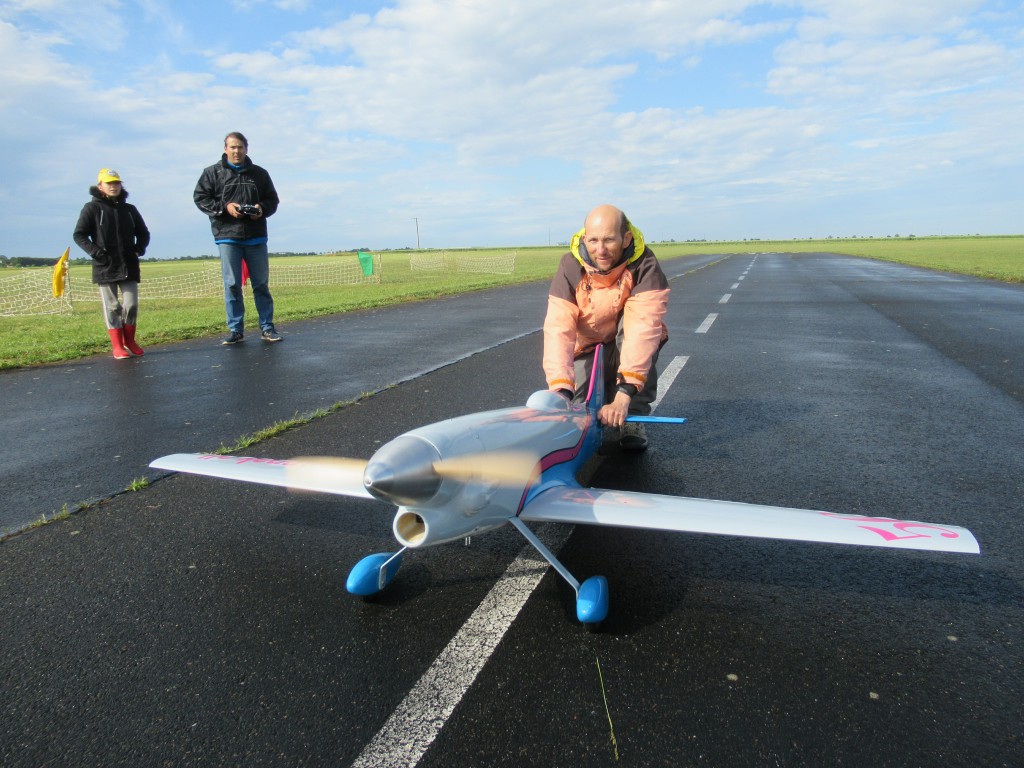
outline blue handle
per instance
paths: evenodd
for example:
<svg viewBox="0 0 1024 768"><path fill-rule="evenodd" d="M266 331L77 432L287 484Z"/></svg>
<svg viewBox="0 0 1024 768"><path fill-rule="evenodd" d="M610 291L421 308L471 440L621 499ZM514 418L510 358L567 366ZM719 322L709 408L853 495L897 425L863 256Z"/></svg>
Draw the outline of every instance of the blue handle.
<svg viewBox="0 0 1024 768"><path fill-rule="evenodd" d="M643 423L684 424L688 419L680 417L643 416L641 415L630 415L626 417L626 422Z"/></svg>

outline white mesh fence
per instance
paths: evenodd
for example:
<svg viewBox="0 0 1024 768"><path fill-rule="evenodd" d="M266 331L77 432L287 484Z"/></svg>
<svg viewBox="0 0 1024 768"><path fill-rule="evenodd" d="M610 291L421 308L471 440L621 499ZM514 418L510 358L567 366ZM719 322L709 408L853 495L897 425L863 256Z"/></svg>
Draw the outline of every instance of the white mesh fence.
<svg viewBox="0 0 1024 768"><path fill-rule="evenodd" d="M53 268L9 268L0 270L0 316L61 314L71 312L71 278L65 273L64 293L59 297L53 297Z"/></svg>
<svg viewBox="0 0 1024 768"><path fill-rule="evenodd" d="M380 283L381 277L380 256L376 254L366 254L358 260L339 259L335 261L304 265L295 265L275 266L271 273L271 285L322 285L345 284Z"/></svg>
<svg viewBox="0 0 1024 768"><path fill-rule="evenodd" d="M490 254L466 254L444 251L440 252L415 253L410 256L410 267L411 271L454 272L498 274L510 274L514 273L517 252Z"/></svg>
<svg viewBox="0 0 1024 768"><path fill-rule="evenodd" d="M11 268L0 271L0 316L52 314L70 312L72 307L70 276L65 275L65 291L62 297L54 298L52 294L52 268ZM379 254L361 253L359 257L337 257L326 263L272 265L270 275L270 286L346 285L376 283L381 282L381 258ZM146 277L143 264L143 281L140 287L140 299L181 299L222 297L224 292L220 267L216 266L177 275ZM75 301L99 301L98 292L75 297Z"/></svg>
<svg viewBox="0 0 1024 768"><path fill-rule="evenodd" d="M380 255L366 254L367 260L340 258L332 261L311 264L273 265L270 272L270 286L346 285L381 282ZM144 278L140 290L140 297L151 298L201 298L222 296L224 292L220 267L214 267L200 271L181 275Z"/></svg>
<svg viewBox="0 0 1024 768"><path fill-rule="evenodd" d="M198 298L222 296L224 292L220 267L215 267L200 271L187 273L179 275L155 277L149 278L143 275L143 281L140 285L140 298L150 299L165 298Z"/></svg>

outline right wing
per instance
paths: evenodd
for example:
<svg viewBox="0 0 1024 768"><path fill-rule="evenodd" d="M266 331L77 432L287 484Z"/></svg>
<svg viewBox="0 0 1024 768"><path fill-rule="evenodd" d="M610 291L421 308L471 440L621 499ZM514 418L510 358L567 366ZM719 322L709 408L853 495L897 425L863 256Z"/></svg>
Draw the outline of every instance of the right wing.
<svg viewBox="0 0 1024 768"><path fill-rule="evenodd" d="M958 526L849 514L787 508L754 504L621 491L571 487L556 487L540 493L521 512L520 519L528 521L628 527L658 530L794 540L979 554L979 544L969 530Z"/></svg>
<svg viewBox="0 0 1024 768"><path fill-rule="evenodd" d="M362 482L362 468L367 462L360 460L318 458L285 460L214 454L172 454L155 460L149 465L154 468L288 488L362 498L374 498L366 490Z"/></svg>

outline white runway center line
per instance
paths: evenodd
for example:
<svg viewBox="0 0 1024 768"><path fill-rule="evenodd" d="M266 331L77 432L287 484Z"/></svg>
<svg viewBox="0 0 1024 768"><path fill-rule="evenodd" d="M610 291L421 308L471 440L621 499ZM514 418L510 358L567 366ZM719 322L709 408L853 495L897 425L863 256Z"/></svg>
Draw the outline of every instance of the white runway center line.
<svg viewBox="0 0 1024 768"><path fill-rule="evenodd" d="M694 333L706 333L710 328L718 317L718 313L712 313L707 316L703 322L697 329Z"/></svg>
<svg viewBox="0 0 1024 768"><path fill-rule="evenodd" d="M506 632L550 567L531 545L526 545L520 552L478 607L399 705L352 765L356 768L412 768L417 765L494 651ZM572 533L573 525L543 524L536 529L537 536L556 555ZM688 360L688 355L674 358L659 374L658 396L651 406L652 414Z"/></svg>
<svg viewBox="0 0 1024 768"><path fill-rule="evenodd" d="M665 393L669 390L678 375L689 360L689 356L677 356L663 370L658 372L658 395L651 405L651 413L655 411L663 398Z"/></svg>
<svg viewBox="0 0 1024 768"><path fill-rule="evenodd" d="M415 766L440 732L451 714L490 657L505 633L549 568L548 563L528 544L523 549L470 617L408 694L352 765L358 768ZM554 552L558 551L572 532L572 526L546 524L538 528L537 533L542 542Z"/></svg>

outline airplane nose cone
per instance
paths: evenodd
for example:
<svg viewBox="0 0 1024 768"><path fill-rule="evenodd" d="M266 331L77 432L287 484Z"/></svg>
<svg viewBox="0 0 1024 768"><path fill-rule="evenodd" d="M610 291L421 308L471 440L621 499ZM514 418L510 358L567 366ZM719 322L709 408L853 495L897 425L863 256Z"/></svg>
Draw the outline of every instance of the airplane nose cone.
<svg viewBox="0 0 1024 768"><path fill-rule="evenodd" d="M443 480L435 471L433 465L440 460L440 455L434 446L417 437L405 435L395 439L381 448L368 462L363 474L363 484L367 491L376 498L401 506L413 506L425 504L435 496Z"/></svg>

